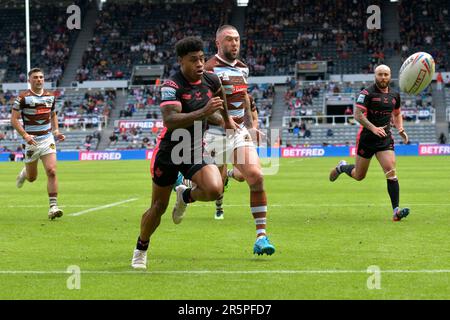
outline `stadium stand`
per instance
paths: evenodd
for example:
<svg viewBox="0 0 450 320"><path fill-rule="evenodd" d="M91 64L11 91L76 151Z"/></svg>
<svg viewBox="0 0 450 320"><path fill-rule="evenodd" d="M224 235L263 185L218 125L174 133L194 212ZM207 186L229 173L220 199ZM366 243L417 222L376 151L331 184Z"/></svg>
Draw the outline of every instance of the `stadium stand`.
<svg viewBox="0 0 450 320"><path fill-rule="evenodd" d="M217 27L227 21L232 1L211 1L203 0L195 2L195 6L185 3L158 5L150 3L121 3L117 1L110 1L106 3L97 20L94 38L90 41L77 75L78 80L98 80L130 78L133 65L146 64L166 64L166 77L176 65L173 48L176 41L186 36L200 36L205 42L205 52L207 56L213 54L215 50L214 38ZM218 6L222 10L217 10ZM128 12L124 16L123 12Z"/></svg>
<svg viewBox="0 0 450 320"><path fill-rule="evenodd" d="M250 76L294 75L295 63L300 60L324 60L328 62L328 76L335 74L370 73L375 66L391 56L405 57L418 50L427 50L434 56L438 70L445 71L450 69L447 59L450 46L450 4L415 0L398 3L400 35L401 42L384 42L383 32L367 30L363 16L367 16L367 5L383 5L381 1L335 1L291 0L287 1L261 0L251 1L243 16L241 30L242 43L241 56L250 68ZM231 0L200 0L193 3L149 3L111 0L106 2L97 13L94 35L84 53L81 64L75 76L78 81L130 79L134 65L165 64L164 79L178 68L172 49L176 41L187 35L198 35L205 41L205 52L208 57L216 52L214 40L216 28L225 23L234 23L235 3ZM109 140L108 149L152 148L160 131L161 115L159 108L159 91L153 87L131 87L127 88L125 101L116 106L115 90L59 88L58 108L60 124L69 139L59 147L68 150L96 150L100 138ZM264 128L279 122L283 132L282 144L337 144L354 143L356 127L352 117L353 107L345 109L347 118L327 116L329 99L349 99L351 106L360 89L370 84L366 82L306 81L294 78L286 83L286 89L269 84L249 85L249 92L254 98L260 115L260 127ZM32 65L42 66L47 74L47 81L58 81L61 77L78 35L77 31L66 32L65 26L66 7L60 4L39 1L31 12L32 50ZM25 50L23 29L24 11L20 6L6 8L0 4L0 79L13 82L27 80L22 68L25 62ZM434 104L432 86L416 98L402 94L402 107L405 123L413 141L436 142L435 110L440 107ZM0 117L1 141L10 148L17 148L19 142L9 127L10 92L4 92L0 105ZM124 125L128 121L157 123L154 128ZM447 87L444 91L445 107L450 108L450 95ZM88 5L88 0L74 1L83 9ZM109 124L114 124L108 131L102 130ZM275 91L285 93L276 96ZM290 118L281 122L283 116ZM331 6L336 10L326 10Z"/></svg>
<svg viewBox="0 0 450 320"><path fill-rule="evenodd" d="M58 145L58 149L67 151L80 150L96 150L101 135L101 131L107 124L111 109L115 108L115 90L91 90L69 89L59 89L54 92L57 96L57 106L59 125L66 136L66 140ZM21 147L22 140L13 129L10 124L11 113L11 109L14 99L17 93L8 91L3 93L0 92L0 145L5 149L12 150L16 150Z"/></svg>
<svg viewBox="0 0 450 320"><path fill-rule="evenodd" d="M369 84L364 82L343 83L316 81L318 82L300 82L292 83L287 87L285 97L285 114L281 138L283 146L314 145L326 145L330 144L349 145L355 143L359 126L352 117L355 98L362 88ZM436 134L434 110L431 97L430 88L415 98L401 94L404 126L408 133L412 143L424 142L429 143L436 142ZM327 115L326 101L329 97L350 95L352 107L339 115ZM394 132L395 141L401 141L400 137Z"/></svg>
<svg viewBox="0 0 450 320"><path fill-rule="evenodd" d="M400 32L402 43L401 55L404 60L411 54L418 51L425 51L431 54L435 60L437 66L436 70L444 71L450 69L450 65L447 58L450 54L450 2L446 1L440 2L434 1L428 1L412 0L410 1L402 1L399 5L399 14Z"/></svg>
<svg viewBox="0 0 450 320"><path fill-rule="evenodd" d="M328 60L328 70L332 73L353 73L372 72L375 64L383 62L384 58L383 47L383 40L381 31L366 31L365 20L358 18L366 15L366 10L369 4L379 4L379 1L359 1L355 4L347 1L301 1L296 0L286 1L265 0L250 3L247 11L245 28L243 56L251 68L251 73L256 75L275 74L293 74L296 61L301 60ZM336 10L327 10L332 6Z"/></svg>
<svg viewBox="0 0 450 320"><path fill-rule="evenodd" d="M34 5L31 1L30 16L31 65L40 67L45 70L47 81L53 81L57 85L62 76L72 48L75 42L78 32L77 30L68 30L66 26L67 7L61 4L45 3L38 2ZM26 82L26 75L23 68L26 63L26 42L24 29L25 19L25 13L23 8L19 8L15 7L11 8L0 7L0 68L5 68L6 72L5 77L5 81L14 82ZM87 0L71 1L82 9L87 5Z"/></svg>

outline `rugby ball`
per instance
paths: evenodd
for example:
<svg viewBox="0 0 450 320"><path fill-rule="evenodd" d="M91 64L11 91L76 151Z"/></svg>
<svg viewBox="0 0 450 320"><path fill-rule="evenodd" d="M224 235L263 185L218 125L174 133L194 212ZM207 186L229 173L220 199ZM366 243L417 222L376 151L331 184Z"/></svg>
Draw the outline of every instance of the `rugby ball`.
<svg viewBox="0 0 450 320"><path fill-rule="evenodd" d="M417 95L421 93L431 82L435 71L435 63L433 57L429 54L425 52L417 52L407 58L404 62L400 69L399 74L399 84L400 90L408 94L413 95Z"/></svg>

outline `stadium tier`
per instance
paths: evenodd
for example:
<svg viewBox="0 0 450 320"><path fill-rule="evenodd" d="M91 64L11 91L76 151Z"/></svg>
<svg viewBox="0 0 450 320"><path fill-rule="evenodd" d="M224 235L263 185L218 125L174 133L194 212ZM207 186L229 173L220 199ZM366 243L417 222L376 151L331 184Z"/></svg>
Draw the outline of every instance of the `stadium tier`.
<svg viewBox="0 0 450 320"><path fill-rule="evenodd" d="M61 4L44 2L34 3L31 0L30 17L31 65L41 67L46 73L47 81L58 83L62 77L79 32L76 30L69 30L66 26L67 7ZM26 66L26 42L24 26L25 24L25 12L22 2L15 6L0 6L0 68L5 68L6 72L4 79L5 82L26 82L27 78L26 73L23 67ZM83 11L86 6L88 0L77 0L71 3L78 5Z"/></svg>
<svg viewBox="0 0 450 320"><path fill-rule="evenodd" d="M304 142L303 134L291 134L296 124L282 117L294 118L308 127L309 143L341 144L353 141L352 136L357 125L352 117L356 95L373 81L335 81L333 76L344 74L364 74L373 71L373 66L391 59L401 59L415 51L427 50L435 57L437 70L448 71L449 37L450 32L449 4L414 0L412 5L401 2L390 7L397 11L387 23L394 24L400 31L398 41L393 41L389 30L367 30L365 18L368 5L378 5L383 9L387 8L385 2L364 0L359 2L298 0L282 1L268 0L250 1L247 8L237 7L234 1L228 0L175 2L171 3L120 1L105 1L98 9L93 2L79 0L74 2L86 13L92 13L96 23L91 23L91 36L85 41L86 47L81 47L84 30L66 30L65 23L67 0L57 4L37 0L31 7L31 21L32 65L43 66L47 80L56 85L63 76L81 82L91 80L127 80L128 84L123 97L116 101L117 87L109 91L102 88L57 88L59 121L68 138L60 149L78 150L98 148L100 139L109 141L100 147L116 149L152 148L160 130L136 127L138 133L119 128L126 121L161 121L159 88L151 86L132 86L133 67L139 65L164 65L161 82L178 68L173 49L175 42L188 35L200 36L204 41L204 50L208 58L216 52L215 31L220 24L235 23L241 34L241 58L249 65L251 77L267 76L267 83L249 84L248 91L254 98L259 114L260 128L282 128L282 144ZM25 17L23 5L19 0L0 6L0 77L5 82L25 82L25 35L22 27ZM442 121L439 111L444 108L445 118L449 113L445 109L450 107L448 88L444 90L441 100L437 91L431 86L417 97L401 93L404 120L414 133L411 137L413 141L436 142L436 117ZM1 142L9 148L16 148L19 143L8 123L11 110L11 92L3 93L0 110ZM296 73L296 63L303 60L326 61L326 70L318 77L332 80L322 81L306 81L306 77ZM278 75L289 76L290 82L270 84L271 78ZM65 73L69 59L74 59L75 67ZM449 75L445 74L444 85L449 83ZM332 128L333 136L324 136L328 131ZM398 90L396 79L392 85ZM394 69L393 78L398 76Z"/></svg>
<svg viewBox="0 0 450 320"><path fill-rule="evenodd" d="M399 15L400 33L402 45L401 50L402 58L404 59L415 52L422 51L427 51L432 55L436 62L437 66L437 70L445 71L450 69L449 59L450 51L450 20L449 16L450 8L450 2L410 0L412 1L401 1L399 5Z"/></svg>

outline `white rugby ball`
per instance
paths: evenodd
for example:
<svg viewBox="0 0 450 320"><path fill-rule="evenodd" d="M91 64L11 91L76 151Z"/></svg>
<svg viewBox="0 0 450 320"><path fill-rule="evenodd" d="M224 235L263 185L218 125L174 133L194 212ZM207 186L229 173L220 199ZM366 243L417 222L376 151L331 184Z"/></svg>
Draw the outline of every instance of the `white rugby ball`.
<svg viewBox="0 0 450 320"><path fill-rule="evenodd" d="M423 91L431 82L435 71L435 63L433 57L429 54L425 52L417 52L412 55L406 59L400 69L399 74L399 84L400 90L408 94L413 95L417 95Z"/></svg>

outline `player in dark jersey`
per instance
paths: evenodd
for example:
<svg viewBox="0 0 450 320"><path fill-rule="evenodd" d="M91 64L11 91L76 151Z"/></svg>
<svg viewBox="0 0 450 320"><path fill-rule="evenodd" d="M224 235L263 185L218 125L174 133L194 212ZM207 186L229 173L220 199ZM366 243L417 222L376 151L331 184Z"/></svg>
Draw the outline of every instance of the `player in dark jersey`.
<svg viewBox="0 0 450 320"><path fill-rule="evenodd" d="M138 269L146 269L147 253L151 236L159 225L168 204L173 186L176 181L179 172L196 184L192 189L180 184L176 189L177 199L172 215L174 223L179 224L183 218L187 204L196 201L214 201L222 194L223 186L221 175L216 165L210 164L207 157L203 157L204 153L202 140L207 117L219 110L223 109L223 100L218 96L221 90L221 84L219 78L214 74L204 72L205 57L203 51L203 40L193 37L188 37L179 41L176 45L176 52L181 69L161 86L161 108L164 124L164 128L158 140L158 144L154 151L151 163L151 170L153 182L151 207L144 214L141 221L141 229L132 260L132 267Z"/></svg>
<svg viewBox="0 0 450 320"><path fill-rule="evenodd" d="M335 181L343 171L349 176L359 181L364 179L368 170L371 158L375 155L385 174L387 181L387 187L393 210L393 220L398 221L405 217L410 213L408 208L399 209L399 185L396 173L395 163L394 142L391 131L391 120L397 129L405 144L408 143L408 137L403 127L403 122L400 110L400 96L398 92L394 92L389 86L391 78L391 72L389 67L385 65L380 65L375 70L375 83L369 87L361 91L356 103L355 118L361 125L357 138L357 152L355 164L347 164L347 162L342 160L331 172L329 177L330 181Z"/></svg>

